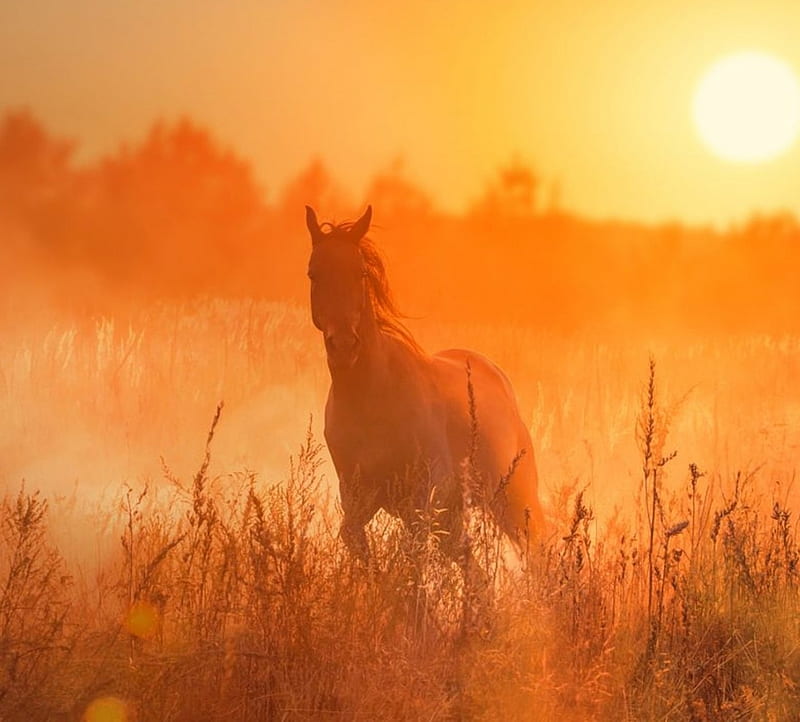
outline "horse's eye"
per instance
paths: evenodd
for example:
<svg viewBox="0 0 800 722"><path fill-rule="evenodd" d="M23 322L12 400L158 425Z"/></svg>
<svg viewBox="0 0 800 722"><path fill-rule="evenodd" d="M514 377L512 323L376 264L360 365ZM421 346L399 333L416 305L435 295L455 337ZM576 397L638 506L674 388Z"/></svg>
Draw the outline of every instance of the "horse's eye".
<svg viewBox="0 0 800 722"><path fill-rule="evenodd" d="M310 272L308 272L307 275L310 281L311 279L312 283L314 281L314 277L312 273Z"/></svg>

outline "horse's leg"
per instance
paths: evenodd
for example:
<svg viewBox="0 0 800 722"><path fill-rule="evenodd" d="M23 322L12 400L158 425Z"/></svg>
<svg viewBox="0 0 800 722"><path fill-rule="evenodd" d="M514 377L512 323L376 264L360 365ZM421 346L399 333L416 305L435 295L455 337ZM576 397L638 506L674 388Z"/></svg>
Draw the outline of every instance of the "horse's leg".
<svg viewBox="0 0 800 722"><path fill-rule="evenodd" d="M466 635L474 633L485 634L491 626L490 619L492 582L489 575L477 558L467 529L465 516L468 512L462 511L455 520L458 542L453 544L448 550L450 556L460 569L463 582L462 615L461 620L461 634Z"/></svg>
<svg viewBox="0 0 800 722"><path fill-rule="evenodd" d="M364 525L360 524L345 516L340 526L339 535L352 555L358 558L363 562L367 562L369 558L369 550Z"/></svg>
<svg viewBox="0 0 800 722"><path fill-rule="evenodd" d="M358 474L353 474L350 479L340 477L340 496L344 516L340 526L339 535L352 555L366 563L369 559L369 548L365 531L365 526L372 518L379 508L374 497L365 496L358 482Z"/></svg>

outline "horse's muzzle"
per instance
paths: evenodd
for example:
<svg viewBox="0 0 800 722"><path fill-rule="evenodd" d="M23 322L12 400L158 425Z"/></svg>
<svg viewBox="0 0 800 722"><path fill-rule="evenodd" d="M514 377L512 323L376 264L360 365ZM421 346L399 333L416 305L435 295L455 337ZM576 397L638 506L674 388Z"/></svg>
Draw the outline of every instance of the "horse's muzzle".
<svg viewBox="0 0 800 722"><path fill-rule="evenodd" d="M360 340L357 334L352 331L340 331L342 332L325 333L325 346L329 364L335 368L351 368L355 363L358 357L360 349Z"/></svg>

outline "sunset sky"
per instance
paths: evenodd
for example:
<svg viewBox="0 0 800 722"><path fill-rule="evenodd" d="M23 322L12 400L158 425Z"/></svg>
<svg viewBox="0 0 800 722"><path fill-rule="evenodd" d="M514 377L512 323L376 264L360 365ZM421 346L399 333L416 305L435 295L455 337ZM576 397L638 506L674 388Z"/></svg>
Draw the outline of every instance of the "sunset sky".
<svg viewBox="0 0 800 722"><path fill-rule="evenodd" d="M800 71L800 3L793 0L670 0L664 3L635 0L532 1L412 0L396 3L350 1L198 0L18 0L0 4L0 110L28 106L52 132L81 141L79 159L88 160L115 149L122 140L139 141L154 120L190 116L251 162L269 199L314 156L319 156L360 201L369 178L402 156L408 175L446 209L460 211L479 195L499 167L516 157L533 165L546 180L559 179L564 207L590 216L728 224L757 210L800 209L800 147L766 164L737 165L715 158L700 141L690 116L693 92L702 74L719 56L749 48L771 52Z"/></svg>

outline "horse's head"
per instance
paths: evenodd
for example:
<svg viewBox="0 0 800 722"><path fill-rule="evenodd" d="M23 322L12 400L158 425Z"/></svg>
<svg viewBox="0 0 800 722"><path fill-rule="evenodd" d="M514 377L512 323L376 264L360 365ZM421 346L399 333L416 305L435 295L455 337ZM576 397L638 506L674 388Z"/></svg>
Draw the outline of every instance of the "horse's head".
<svg viewBox="0 0 800 722"><path fill-rule="evenodd" d="M372 211L371 205L359 220L351 225L332 226L326 231L320 227L314 210L306 206L306 222L312 241L312 251L309 263L308 274L311 284L311 306L314 325L323 333L328 360L332 368L350 368L356 363L361 349L361 329L368 303L365 268L360 247L360 243L369 229Z"/></svg>

